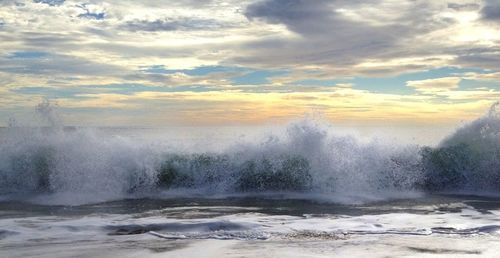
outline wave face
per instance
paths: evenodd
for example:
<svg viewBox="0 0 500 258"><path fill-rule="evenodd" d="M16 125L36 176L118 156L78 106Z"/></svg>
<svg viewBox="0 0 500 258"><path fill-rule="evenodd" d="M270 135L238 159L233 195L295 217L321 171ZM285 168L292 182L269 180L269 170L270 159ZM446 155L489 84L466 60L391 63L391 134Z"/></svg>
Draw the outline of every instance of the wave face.
<svg viewBox="0 0 500 258"><path fill-rule="evenodd" d="M493 105L489 114L459 129L435 148L406 145L385 144L379 141L363 142L352 136L337 135L330 125L313 119L305 119L288 125L284 134L272 134L263 140L252 142L235 142L222 150L210 151L198 151L199 148L184 148L167 144L159 144L154 140L148 141L115 135L98 130L82 129L65 130L60 127L42 128L9 128L0 133L0 194L3 198L38 197L59 198L61 203L68 204L95 202L139 196L168 196L175 192L186 192L200 194L205 196L227 194L274 192L329 196L400 197L404 192L450 190L455 191L500 190L500 120Z"/></svg>
<svg viewBox="0 0 500 258"><path fill-rule="evenodd" d="M455 190L474 191L478 190L495 191L500 191L500 115L496 109L500 105L497 101L491 108L488 114L459 129L453 134L442 141L440 145L436 148L423 148L422 153L422 161L426 178L425 184L426 188L436 190Z"/></svg>
<svg viewBox="0 0 500 258"><path fill-rule="evenodd" d="M125 192L135 189L149 189L155 185L156 168L153 160L156 156L149 149L133 144L125 138L113 137L105 137L88 130L65 131L59 130L23 129L15 128L7 132L2 140L0 150L0 192L4 194L31 193L93 193L111 198L118 198Z"/></svg>
<svg viewBox="0 0 500 258"><path fill-rule="evenodd" d="M367 144L362 144L353 137L341 137L333 135L328 131L327 127L311 120L305 120L288 125L286 134L280 137L272 136L259 144L241 144L228 148L223 153L209 154L167 155L160 167L159 174L159 184L165 187L171 187L204 188L211 191L218 192L303 191L309 191L323 193L341 192L346 193L367 193L385 190L407 189L413 186L418 178L413 176L419 171L407 172L416 168L418 149L405 147L389 147L375 142Z"/></svg>

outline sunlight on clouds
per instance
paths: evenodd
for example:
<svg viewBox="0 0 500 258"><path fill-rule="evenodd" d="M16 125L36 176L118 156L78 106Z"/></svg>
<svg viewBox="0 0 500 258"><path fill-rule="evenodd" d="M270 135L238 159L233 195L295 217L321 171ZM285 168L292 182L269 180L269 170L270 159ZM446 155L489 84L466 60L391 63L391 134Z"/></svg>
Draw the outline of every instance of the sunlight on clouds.
<svg viewBox="0 0 500 258"><path fill-rule="evenodd" d="M69 115L74 123L84 123L102 111L119 112L120 118L106 120L111 124L138 124L146 121L150 124L255 124L287 120L311 111L319 111L333 121L368 123L453 123L480 115L491 102L500 98L500 22L485 18L482 9L486 3L478 0L430 1L400 1L394 0L368 1L292 1L285 5L279 0L147 1L92 1L66 0L53 4L41 1L0 1L0 108L28 112L43 98L52 97ZM230 67L231 69L199 74L187 71L207 67ZM162 67L163 72L148 71L145 67ZM0 125L4 124L6 117L0 117ZM136 113L146 113L139 118Z"/></svg>
<svg viewBox="0 0 500 258"><path fill-rule="evenodd" d="M492 104L495 100L496 100L500 99L500 92L498 92L492 89L482 88L484 89L480 89L465 91L460 91L440 92L435 94L438 96L444 96L451 100L459 100L463 101L466 100L470 101L481 100L490 100Z"/></svg>
<svg viewBox="0 0 500 258"><path fill-rule="evenodd" d="M61 98L57 101L59 105L68 108L111 108L132 109L137 107L133 104L125 103L130 97L126 95L118 94L81 94L77 96L84 99L77 101L77 102L71 99L67 99Z"/></svg>
<svg viewBox="0 0 500 258"><path fill-rule="evenodd" d="M398 58L386 60L379 60L371 59L373 60L368 59L361 63L356 65L356 68L393 68L397 69L399 67L411 65L413 66L430 67L437 67L444 66L454 59L454 56L448 55L437 55L433 56L411 57Z"/></svg>
<svg viewBox="0 0 500 258"><path fill-rule="evenodd" d="M464 78L467 79L472 80L476 80L495 81L500 81L500 72L496 72L494 73L466 73Z"/></svg>
<svg viewBox="0 0 500 258"><path fill-rule="evenodd" d="M367 23L376 26L381 26L396 22L401 18L401 15L405 12L387 12L387 10L407 10L413 7L411 2L403 1L383 1L379 5L375 5L368 3L364 4L355 8L340 8L335 10L335 12L339 13L354 21Z"/></svg>
<svg viewBox="0 0 500 258"><path fill-rule="evenodd" d="M477 22L480 18L480 14L476 12L460 12L450 16L450 17L457 20L458 24L446 31L447 35L442 35L448 37L454 41L459 42L476 42L482 44L492 45L492 46L496 45L495 41L500 40L500 36L498 33L498 29L486 26L482 24Z"/></svg>
<svg viewBox="0 0 500 258"><path fill-rule="evenodd" d="M447 91L458 88L458 85L461 80L461 78L457 77L446 77L442 78L430 79L415 81L409 81L407 82L407 86L415 88L417 91L426 92L434 92Z"/></svg>
<svg viewBox="0 0 500 258"><path fill-rule="evenodd" d="M59 100L60 105L70 108L81 108L90 107L97 108L144 109L150 112L166 113L178 123L189 125L202 124L206 125L243 123L248 124L257 124L267 122L271 120L275 122L284 122L314 110L322 113L326 117L337 123L342 123L356 121L363 123L383 124L389 119L394 122L406 124L445 123L450 123L472 118L481 114L491 102L487 101L474 101L466 103L453 104L448 102L440 102L428 96L406 96L391 94L382 94L348 88L339 88L324 92L286 93L255 93L232 91L206 92L171 92L167 93L149 92L142 92L129 95L111 94L89 94L79 96L87 98L77 102L66 99ZM455 98L467 96L464 92L454 92L450 97ZM468 94L484 94L489 93L484 91L476 91ZM164 124L163 119L149 123ZM489 91L498 97L500 93Z"/></svg>

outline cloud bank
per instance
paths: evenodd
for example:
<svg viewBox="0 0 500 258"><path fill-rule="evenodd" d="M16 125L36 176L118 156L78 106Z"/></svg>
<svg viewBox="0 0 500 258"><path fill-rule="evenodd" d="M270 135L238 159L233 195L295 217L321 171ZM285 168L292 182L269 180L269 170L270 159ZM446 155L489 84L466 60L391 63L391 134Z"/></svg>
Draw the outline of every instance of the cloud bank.
<svg viewBox="0 0 500 258"><path fill-rule="evenodd" d="M275 0L147 1L6 0L0 2L0 106L0 125L6 125L11 112L25 114L43 98L55 98L75 122L87 123L90 115L102 115L104 110L120 118L116 123L125 125L142 123L133 114L147 110L152 112L146 119L152 124L194 124L206 117L205 123L261 123L277 118L287 119L311 110L320 110L333 120L366 122L391 120L396 123L423 122L439 117L447 107L454 110L445 120L451 123L477 115L499 96L500 34L500 5L495 0L403 1L379 0L362 1L354 0ZM157 115L169 111L171 120Z"/></svg>

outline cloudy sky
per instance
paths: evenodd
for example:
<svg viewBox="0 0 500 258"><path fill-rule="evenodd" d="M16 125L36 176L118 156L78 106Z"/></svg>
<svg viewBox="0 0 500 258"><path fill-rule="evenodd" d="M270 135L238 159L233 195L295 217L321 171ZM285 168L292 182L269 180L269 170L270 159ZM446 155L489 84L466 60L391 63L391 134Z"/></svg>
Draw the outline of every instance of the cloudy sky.
<svg viewBox="0 0 500 258"><path fill-rule="evenodd" d="M0 0L0 125L6 125L11 116L26 124L38 103L47 98L58 105L66 124L134 126L259 124L286 121L311 112L318 113L337 123L374 124L456 124L482 115L494 101L500 99L500 1L494 0L256 0L143 0Z"/></svg>

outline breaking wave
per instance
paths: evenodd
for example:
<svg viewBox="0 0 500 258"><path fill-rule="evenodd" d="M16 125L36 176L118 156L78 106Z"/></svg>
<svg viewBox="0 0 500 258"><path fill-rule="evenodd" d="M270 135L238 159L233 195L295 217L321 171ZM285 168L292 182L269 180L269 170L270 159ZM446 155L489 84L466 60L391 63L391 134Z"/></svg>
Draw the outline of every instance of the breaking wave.
<svg viewBox="0 0 500 258"><path fill-rule="evenodd" d="M490 191L500 191L500 113L496 110L500 105L498 101L490 109L487 115L476 120L469 124L458 129L455 133L443 140L437 148L423 148L421 153L423 166L425 174L425 188L433 190Z"/></svg>
<svg viewBox="0 0 500 258"><path fill-rule="evenodd" d="M329 196L355 196L371 198L401 197L403 193L434 191L500 191L500 119L496 111L498 103L493 106L488 114L464 126L445 139L435 148L412 145L391 145L375 140L364 142L355 137L337 135L330 125L315 119L308 118L289 124L284 134L273 134L260 142L236 142L221 150L213 151L179 148L107 133L100 130L65 128L57 125L57 117L48 105L40 105L38 111L50 114L50 127L42 128L10 127L0 133L0 195L2 199L17 198L29 198L36 201L42 198L58 198L58 202L66 204L78 204L141 196L166 197L181 192L209 196L232 194L274 192Z"/></svg>

